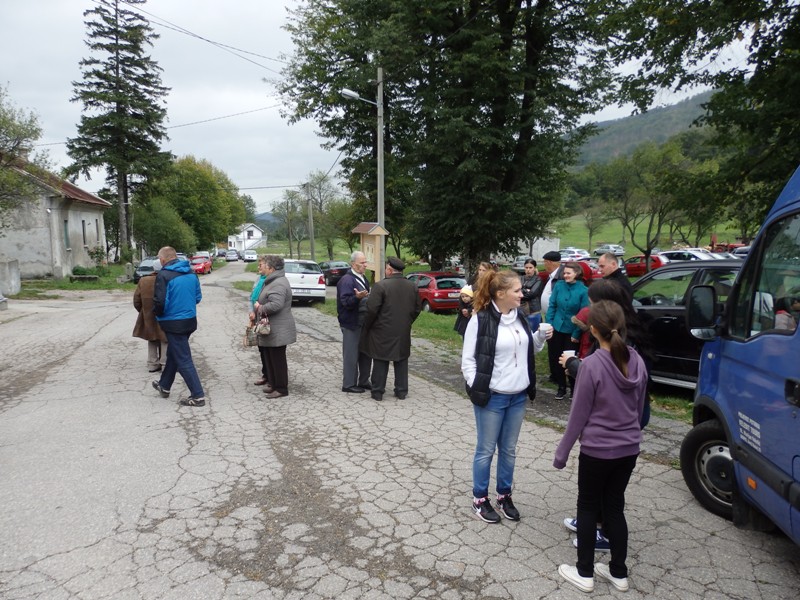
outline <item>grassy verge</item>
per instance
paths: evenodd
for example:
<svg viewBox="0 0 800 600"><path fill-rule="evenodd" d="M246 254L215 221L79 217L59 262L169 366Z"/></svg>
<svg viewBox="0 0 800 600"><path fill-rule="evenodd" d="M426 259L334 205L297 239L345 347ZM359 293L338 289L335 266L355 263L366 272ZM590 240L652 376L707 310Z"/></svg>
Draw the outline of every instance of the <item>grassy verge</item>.
<svg viewBox="0 0 800 600"><path fill-rule="evenodd" d="M21 293L8 297L15 299L48 299L57 298L58 295L48 294L47 291L58 290L76 291L99 290L118 290L134 292L136 285L131 282L121 283L116 279L124 274L124 267L120 265L111 265L99 271L93 269L87 270L85 274L96 274L99 278L95 281L81 281L71 282L68 277L61 279L55 279L51 278L43 279L25 280L21 281Z"/></svg>

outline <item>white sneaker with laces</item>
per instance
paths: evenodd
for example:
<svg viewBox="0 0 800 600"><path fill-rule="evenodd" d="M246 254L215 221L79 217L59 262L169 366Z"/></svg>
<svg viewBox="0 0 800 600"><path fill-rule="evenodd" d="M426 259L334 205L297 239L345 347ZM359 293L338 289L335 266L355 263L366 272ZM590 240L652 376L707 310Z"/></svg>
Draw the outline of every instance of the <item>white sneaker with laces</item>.
<svg viewBox="0 0 800 600"><path fill-rule="evenodd" d="M568 564L561 564L558 569L559 574L567 581L583 592L589 593L594 590L594 578L580 576L576 567Z"/></svg>
<svg viewBox="0 0 800 600"><path fill-rule="evenodd" d="M594 566L594 572L600 577L607 580L614 587L619 591L626 592L629 588L628 580L627 577L623 578L617 578L612 576L608 566L602 563L596 563Z"/></svg>

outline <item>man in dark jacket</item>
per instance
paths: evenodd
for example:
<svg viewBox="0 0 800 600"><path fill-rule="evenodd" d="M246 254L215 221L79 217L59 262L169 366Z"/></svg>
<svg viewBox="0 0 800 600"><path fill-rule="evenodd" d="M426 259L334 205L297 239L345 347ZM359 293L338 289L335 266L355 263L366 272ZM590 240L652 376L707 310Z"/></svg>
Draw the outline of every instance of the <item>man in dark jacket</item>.
<svg viewBox="0 0 800 600"><path fill-rule="evenodd" d="M394 395L400 399L404 399L408 391L408 359L411 347L411 327L421 310L421 302L415 285L403 277L404 262L396 257L388 257L385 270L386 278L374 284L367 301L367 310L360 343L360 349L373 359L373 368L371 378L372 398L379 401L383 399L388 373L389 361L393 361L395 380Z"/></svg>
<svg viewBox="0 0 800 600"><path fill-rule="evenodd" d="M633 294L632 285L627 277L619 267L619 259L612 253L605 253L598 258L598 265L603 274L603 278L616 283L621 286L631 304L632 304Z"/></svg>
<svg viewBox="0 0 800 600"><path fill-rule="evenodd" d="M205 406L205 395L192 359L189 343L189 336L197 329L196 306L202 298L199 280L188 261L178 259L175 249L171 247L163 247L157 255L163 267L156 277L153 301L153 309L160 327L167 337L168 342L166 362L159 381L152 381L153 387L165 398L169 396L176 372L180 373L190 391L190 397L179 402L185 406Z"/></svg>
<svg viewBox="0 0 800 600"><path fill-rule="evenodd" d="M366 270L367 262L365 255L360 250L352 253L350 262L351 268L337 283L337 310L343 342L343 370L342 391L349 393L362 393L371 387L369 382L371 362L370 357L359 350L359 342L366 311L367 298L369 294L369 284L364 274Z"/></svg>

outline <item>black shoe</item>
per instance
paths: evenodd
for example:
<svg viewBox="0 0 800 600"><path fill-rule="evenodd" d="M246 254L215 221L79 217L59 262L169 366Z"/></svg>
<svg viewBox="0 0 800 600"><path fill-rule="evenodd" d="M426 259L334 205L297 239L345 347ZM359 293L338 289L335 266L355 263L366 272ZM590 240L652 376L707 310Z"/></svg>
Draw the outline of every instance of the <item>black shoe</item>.
<svg viewBox="0 0 800 600"><path fill-rule="evenodd" d="M157 390L160 394L162 398L168 398L170 394L170 390L164 390L160 385L159 381L153 381L152 384L153 388Z"/></svg>
<svg viewBox="0 0 800 600"><path fill-rule="evenodd" d="M555 396L555 400L562 400L566 398L567 394L567 393L566 389L558 389L558 390Z"/></svg>
<svg viewBox="0 0 800 600"><path fill-rule="evenodd" d="M162 369L162 367L160 365L154 368L148 369L148 372L152 373L161 371Z"/></svg>
<svg viewBox="0 0 800 600"><path fill-rule="evenodd" d="M383 394L376 392L373 391L371 394L372 399L373 399L377 401L382 401L383 399Z"/></svg>
<svg viewBox="0 0 800 600"><path fill-rule="evenodd" d="M204 397L196 397L190 396L189 398L179 401L180 405L192 407L200 407L205 405L205 401Z"/></svg>
<svg viewBox="0 0 800 600"><path fill-rule="evenodd" d="M368 382L364 383L358 383L357 386L366 390L371 390L372 388L371 384Z"/></svg>
<svg viewBox="0 0 800 600"><path fill-rule="evenodd" d="M395 393L394 396L399 399L402 400L406 399L407 395L408 394L402 393Z"/></svg>
<svg viewBox="0 0 800 600"><path fill-rule="evenodd" d="M501 517L497 513L492 506L488 497L486 497L477 502L473 501L472 509L476 518L488 523L498 523L501 521Z"/></svg>
<svg viewBox="0 0 800 600"><path fill-rule="evenodd" d="M497 501L497 507L501 514L510 520L516 521L520 521L520 514L514 505L510 494L503 496L498 496Z"/></svg>
<svg viewBox="0 0 800 600"><path fill-rule="evenodd" d="M365 389L361 387L357 386L352 386L348 387L342 387L342 392L351 393L364 393Z"/></svg>

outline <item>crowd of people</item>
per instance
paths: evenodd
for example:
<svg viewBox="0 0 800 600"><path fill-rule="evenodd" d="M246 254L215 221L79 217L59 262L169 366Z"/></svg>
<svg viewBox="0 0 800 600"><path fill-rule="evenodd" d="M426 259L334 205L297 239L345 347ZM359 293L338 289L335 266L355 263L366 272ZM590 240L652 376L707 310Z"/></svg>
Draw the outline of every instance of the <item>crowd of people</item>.
<svg viewBox="0 0 800 600"><path fill-rule="evenodd" d="M576 441L580 440L576 516L563 519L565 527L576 533L577 563L560 565L558 572L565 580L584 592L593 591L595 574L622 592L628 589L626 560L628 532L624 511L625 490L638 457L642 431L650 417L647 393L650 358L647 340L632 305L632 290L613 253L599 258L604 277L587 288L578 263L562 263L558 251L543 255L544 270L541 278L534 259L527 260L523 277L481 261L472 282L461 290L454 329L463 337L461 368L475 417L476 443L472 466L472 514L486 524L522 518L512 499L516 450L528 400L535 399L537 388L535 354L548 347L549 380L557 385L556 400L572 397L567 425L552 464L562 470ZM422 308L415 284L403 277L404 262L395 256L387 258L384 278L372 285L365 275L368 260L358 250L350 256L350 268L337 284L337 314L342 336L342 392L352 394L370 392L373 401L384 400L390 362L394 369L394 397L401 400L409 394L408 367L411 345L411 328ZM172 247L160 249L154 274L141 278L134 295L134 306L139 313L133 335L148 341L147 371L162 373L152 384L162 397L168 397L177 372L182 374L191 396L179 402L184 406L203 407L206 397L192 360L188 337L197 329L196 306L202 298L199 282L187 261L179 259ZM259 276L248 299L249 323L263 325L257 338L261 377L254 382L270 400L290 395L286 347L298 340L291 308L292 294L281 256L266 255L259 258ZM497 453L495 476L496 494L494 504L489 495L492 461ZM611 551L609 564L595 563L595 551Z"/></svg>

